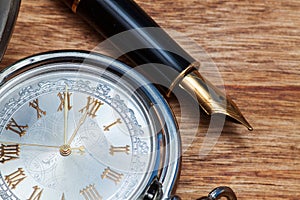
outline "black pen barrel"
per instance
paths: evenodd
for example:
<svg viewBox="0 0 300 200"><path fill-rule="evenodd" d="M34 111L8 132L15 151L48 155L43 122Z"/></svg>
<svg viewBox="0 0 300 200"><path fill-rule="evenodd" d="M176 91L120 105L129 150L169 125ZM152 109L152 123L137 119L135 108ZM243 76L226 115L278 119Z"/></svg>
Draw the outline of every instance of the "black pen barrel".
<svg viewBox="0 0 300 200"><path fill-rule="evenodd" d="M162 85L167 89L170 85L182 71L186 69L189 65L195 61L192 57L188 54L162 29L159 26L145 11L132 0L82 0L78 1L68 0L64 0L72 9L75 12L91 25L105 38L114 38L111 41L120 52L124 52L125 56L134 63L135 66L146 64L148 64L137 69L146 76L149 80ZM127 31L127 34L121 34Z"/></svg>

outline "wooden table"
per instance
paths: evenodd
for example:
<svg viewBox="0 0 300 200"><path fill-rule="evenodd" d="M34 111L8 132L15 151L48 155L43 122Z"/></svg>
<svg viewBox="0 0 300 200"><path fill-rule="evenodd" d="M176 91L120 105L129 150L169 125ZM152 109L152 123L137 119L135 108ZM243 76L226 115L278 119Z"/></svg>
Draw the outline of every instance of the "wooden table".
<svg viewBox="0 0 300 200"><path fill-rule="evenodd" d="M270 0L266 1L254 0L241 1L237 0L208 0L204 1L188 0L136 0L163 28L175 30L185 35L199 45L216 64L225 84L226 92L233 98L255 129L253 132L249 132L242 126L231 123L226 123L218 142L206 157L199 156L199 151L205 138L208 127L208 120L201 120L200 126L194 136L190 137L190 127L198 123L198 119L193 118L193 113L189 116L179 116L180 112L179 106L170 100L178 119L182 121L180 125L184 148L182 170L177 192L183 199L194 199L205 194L215 187L221 185L228 185L234 189L239 199L300 199L300 63L300 0ZM32 0L23 0L21 9L13 36L4 59L0 66L2 68L24 57L45 51L60 49L78 49L91 50L103 40L96 32L70 11L60 1ZM213 80L215 73L210 73ZM211 70L206 70L208 76Z"/></svg>

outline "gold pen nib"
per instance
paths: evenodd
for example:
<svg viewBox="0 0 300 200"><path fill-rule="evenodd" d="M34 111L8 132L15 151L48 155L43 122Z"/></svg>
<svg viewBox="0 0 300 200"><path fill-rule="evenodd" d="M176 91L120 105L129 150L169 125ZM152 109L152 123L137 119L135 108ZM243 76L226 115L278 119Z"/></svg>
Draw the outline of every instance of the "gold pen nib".
<svg viewBox="0 0 300 200"><path fill-rule="evenodd" d="M234 102L211 83L207 80L202 77L200 73L196 69L194 71L188 74L181 80L180 85L182 88L196 98L199 103L201 107L208 115L219 114L223 114L227 116L232 119L232 120L241 124L248 128L251 132L253 129L251 125L247 121L239 109Z"/></svg>

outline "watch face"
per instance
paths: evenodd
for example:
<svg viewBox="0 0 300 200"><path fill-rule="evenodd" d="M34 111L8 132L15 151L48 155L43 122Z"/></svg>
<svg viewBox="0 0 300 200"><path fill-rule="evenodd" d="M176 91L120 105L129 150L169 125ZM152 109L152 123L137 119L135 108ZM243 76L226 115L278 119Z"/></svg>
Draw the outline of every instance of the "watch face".
<svg viewBox="0 0 300 200"><path fill-rule="evenodd" d="M126 73L127 68L120 63L99 55L90 55L82 53L62 52L42 55L27 59L16 64L1 74L0 103L0 199L63 200L136 199L140 198L145 192L154 177L165 179L166 189L165 194L172 188L177 173L178 163L175 158L179 153L179 144L176 126L173 118L161 97L153 87L143 82L143 78L134 73Z"/></svg>

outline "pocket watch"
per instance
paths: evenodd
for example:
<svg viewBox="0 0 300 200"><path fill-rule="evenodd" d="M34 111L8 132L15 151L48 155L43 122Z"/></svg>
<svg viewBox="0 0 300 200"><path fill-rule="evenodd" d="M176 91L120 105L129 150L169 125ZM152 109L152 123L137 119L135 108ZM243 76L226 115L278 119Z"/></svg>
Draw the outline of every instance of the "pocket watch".
<svg viewBox="0 0 300 200"><path fill-rule="evenodd" d="M181 150L180 138L175 119L167 103L154 86L141 75L122 63L106 56L100 54L81 51L55 51L35 55L20 61L2 71L0 77L0 199L9 200L66 200L135 199L180 199L173 195L173 190L179 173ZM211 197L224 196L233 199L228 187L219 188L212 193Z"/></svg>

